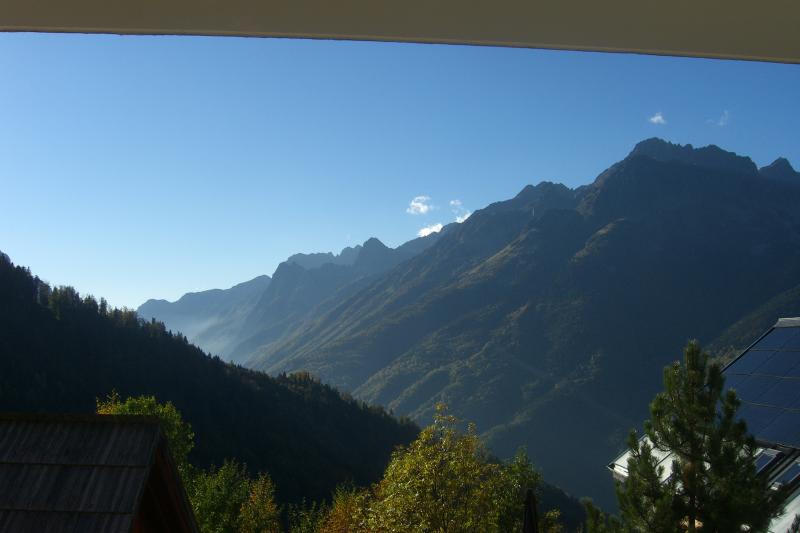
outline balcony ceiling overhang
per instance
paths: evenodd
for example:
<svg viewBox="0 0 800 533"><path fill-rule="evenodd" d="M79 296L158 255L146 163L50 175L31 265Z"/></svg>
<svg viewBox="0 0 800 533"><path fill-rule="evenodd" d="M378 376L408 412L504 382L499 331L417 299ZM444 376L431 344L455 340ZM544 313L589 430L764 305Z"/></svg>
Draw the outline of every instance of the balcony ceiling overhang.
<svg viewBox="0 0 800 533"><path fill-rule="evenodd" d="M800 63L800 0L365 0L0 0L0 31L66 32L121 34L248 36L463 44L573 50L603 51Z"/></svg>

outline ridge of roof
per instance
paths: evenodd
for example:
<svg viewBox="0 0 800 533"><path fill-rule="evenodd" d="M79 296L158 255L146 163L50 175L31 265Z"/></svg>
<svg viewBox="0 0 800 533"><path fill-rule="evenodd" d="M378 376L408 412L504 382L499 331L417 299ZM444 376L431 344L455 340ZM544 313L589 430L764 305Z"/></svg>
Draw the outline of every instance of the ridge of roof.
<svg viewBox="0 0 800 533"><path fill-rule="evenodd" d="M72 413L32 412L4 412L0 411L0 422L62 422L105 423L131 423L160 424L160 420L154 415L104 414Z"/></svg>

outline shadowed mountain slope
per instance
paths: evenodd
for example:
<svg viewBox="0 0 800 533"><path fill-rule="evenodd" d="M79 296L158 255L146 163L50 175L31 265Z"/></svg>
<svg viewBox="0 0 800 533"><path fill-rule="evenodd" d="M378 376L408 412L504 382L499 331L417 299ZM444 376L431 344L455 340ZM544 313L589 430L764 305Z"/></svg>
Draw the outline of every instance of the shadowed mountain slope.
<svg viewBox="0 0 800 533"><path fill-rule="evenodd" d="M695 149L651 139L638 144L629 156L598 176L593 184L574 190L548 182L526 187L514 198L478 211L424 252L343 297L289 335L262 348L252 365L270 372L305 369L362 397L427 422L436 402L443 401L485 431L495 451L506 456L523 442L548 479L575 494L594 496L602 504L614 505L610 479L603 466L624 444L624 435L646 417L648 403L661 387L661 367L678 358L689 337L709 342L746 314L797 284L800 270L800 189L780 180L765 179L750 159L713 147Z"/></svg>
<svg viewBox="0 0 800 533"><path fill-rule="evenodd" d="M376 238L371 238L358 248L357 255L350 264L325 263L315 268L304 268L298 263L288 261L280 264L273 277L273 282L250 312L242 327L239 341L229 352L231 359L239 361L247 361L255 354L294 331L332 306L346 295L357 291L366 283L395 266L423 251L439 239L439 234L417 239L392 250Z"/></svg>
<svg viewBox="0 0 800 533"><path fill-rule="evenodd" d="M732 325L724 330L721 335L708 345L709 351L724 362L729 362L739 355L762 335L766 331L774 325L778 318L795 317L800 316L800 284L777 295L747 314Z"/></svg>
<svg viewBox="0 0 800 533"><path fill-rule="evenodd" d="M236 362L245 362L260 349L280 338L317 314L326 300L356 291L369 279L424 251L450 230L450 225L440 233L412 240L393 250L374 237L361 245L346 248L339 254L325 253L295 254L279 265L272 277L262 276L226 290L217 289L184 295L178 301L150 300L138 308L137 313L146 320L153 318L164 323L170 330L184 334L189 340L208 352Z"/></svg>

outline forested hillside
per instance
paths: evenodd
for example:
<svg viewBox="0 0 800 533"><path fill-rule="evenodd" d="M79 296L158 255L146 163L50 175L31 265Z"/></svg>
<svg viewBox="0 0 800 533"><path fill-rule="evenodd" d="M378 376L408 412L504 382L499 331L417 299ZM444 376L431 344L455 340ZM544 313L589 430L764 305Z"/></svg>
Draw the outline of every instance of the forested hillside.
<svg viewBox="0 0 800 533"><path fill-rule="evenodd" d="M32 275L27 269L13 265L7 256L0 254L0 411L94 412L96 400L116 391L122 396L154 395L161 401L172 401L196 432L197 443L190 460L199 466L220 465L226 457L245 462L252 471L268 471L278 487L278 498L283 501L316 500L327 498L338 484L348 481L363 485L379 480L395 446L413 441L419 429L407 420L397 420L383 410L349 398L307 375L282 375L275 378L211 358L157 321L144 322L131 310L109 309L104 301L82 296L70 287L53 288Z"/></svg>
<svg viewBox="0 0 800 533"><path fill-rule="evenodd" d="M272 373L304 369L361 397L427 423L437 401L447 402L460 416L478 422L494 451L507 457L523 442L547 478L575 494L591 495L603 503L612 503L611 479L603 467L624 445L624 436L645 417L649 400L660 387L662 366L679 357L687 338L711 342L736 322L795 287L800 274L800 176L783 160L761 170L749 159L715 147L695 148L652 139L639 143L627 157L601 174L592 184L573 190L552 182L526 187L513 199L492 204L453 229L430 248L336 302L288 336L263 348L253 365ZM785 305L766 314L790 312Z"/></svg>

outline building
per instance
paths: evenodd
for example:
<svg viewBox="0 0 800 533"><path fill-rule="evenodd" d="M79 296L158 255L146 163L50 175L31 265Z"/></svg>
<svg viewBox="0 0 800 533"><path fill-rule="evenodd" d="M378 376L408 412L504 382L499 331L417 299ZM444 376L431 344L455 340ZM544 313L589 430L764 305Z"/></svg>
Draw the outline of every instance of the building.
<svg viewBox="0 0 800 533"><path fill-rule="evenodd" d="M114 532L153 533L157 532L198 533L198 527L162 430L156 418L135 416L0 414L0 532Z"/></svg>
<svg viewBox="0 0 800 533"><path fill-rule="evenodd" d="M783 533L789 529L796 515L800 515L800 318L782 318L723 370L727 386L735 390L741 401L739 414L745 421L749 430L754 436L759 447L756 458L757 470L767 476L773 489L784 486L790 486L784 513L770 524L770 532ZM627 476L627 461L630 454L626 451L607 466L617 481L624 481ZM669 476L670 454L654 449L654 453L665 467L663 477Z"/></svg>

